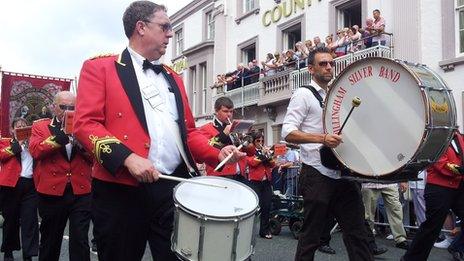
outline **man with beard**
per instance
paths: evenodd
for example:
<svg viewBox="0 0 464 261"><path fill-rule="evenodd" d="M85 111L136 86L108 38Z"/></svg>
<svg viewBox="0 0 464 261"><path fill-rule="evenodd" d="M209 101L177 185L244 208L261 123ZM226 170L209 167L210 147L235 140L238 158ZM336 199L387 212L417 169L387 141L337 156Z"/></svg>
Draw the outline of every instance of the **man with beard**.
<svg viewBox="0 0 464 261"><path fill-rule="evenodd" d="M302 167L299 182L299 190L304 200L304 222L300 235L295 258L296 261L303 261L314 260L314 254L320 244L320 237L329 216L335 216L342 229L344 241L350 260L373 260L367 241L367 234L364 228L364 211L359 186L356 182L340 178L340 171L328 169L322 165L319 150L321 144L333 148L338 146L342 141L342 136L334 134L324 134L322 120L322 107L316 95L318 94L323 98L327 95L328 83L332 80L334 63L329 48L316 48L308 55L308 69L312 76L312 88L299 88L293 95L288 106L282 129L282 137L288 142L301 144L301 155Z"/></svg>

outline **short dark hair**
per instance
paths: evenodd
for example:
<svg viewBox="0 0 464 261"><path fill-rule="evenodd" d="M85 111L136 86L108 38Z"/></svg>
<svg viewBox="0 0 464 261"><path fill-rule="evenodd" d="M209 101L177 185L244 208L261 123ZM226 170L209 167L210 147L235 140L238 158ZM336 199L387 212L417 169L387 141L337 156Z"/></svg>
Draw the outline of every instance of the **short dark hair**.
<svg viewBox="0 0 464 261"><path fill-rule="evenodd" d="M380 10L378 9L374 9L373 12L377 12L380 13Z"/></svg>
<svg viewBox="0 0 464 261"><path fill-rule="evenodd" d="M150 1L135 1L130 4L125 11L123 15L123 23L125 34L129 39L133 35L137 21L148 21L152 18L154 13L161 10L165 12L168 11L164 5L159 5L154 3Z"/></svg>
<svg viewBox="0 0 464 261"><path fill-rule="evenodd" d="M254 131L249 135L251 135L253 142L254 143L257 139L262 138L264 138L264 136L262 132L258 131Z"/></svg>
<svg viewBox="0 0 464 261"><path fill-rule="evenodd" d="M220 110L222 106L227 107L225 108L230 109L234 108L234 106L233 102L230 98L226 97L218 97L220 98L216 99L214 106L215 110L216 111Z"/></svg>
<svg viewBox="0 0 464 261"><path fill-rule="evenodd" d="M308 55L308 65L314 65L315 55L318 53L326 53L330 54L330 52L329 48L325 47L316 47L318 48L314 48Z"/></svg>
<svg viewBox="0 0 464 261"><path fill-rule="evenodd" d="M21 121L25 123L27 124L25 125L29 125L29 123L26 119L18 117L17 117L13 119L11 123L11 128L13 128L13 130L16 123Z"/></svg>

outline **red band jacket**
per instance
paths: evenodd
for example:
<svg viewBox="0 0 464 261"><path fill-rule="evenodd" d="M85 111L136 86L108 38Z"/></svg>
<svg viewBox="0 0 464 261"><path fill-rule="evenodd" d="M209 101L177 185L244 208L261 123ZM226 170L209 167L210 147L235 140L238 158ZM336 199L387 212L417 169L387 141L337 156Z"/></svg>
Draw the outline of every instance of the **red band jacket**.
<svg viewBox="0 0 464 261"><path fill-rule="evenodd" d="M85 61L81 70L76 105L76 112L74 118L74 134L88 151L92 153L95 159L92 174L94 178L109 182L137 186L138 182L123 165L125 160L132 152L147 159L150 146L150 139L140 89L130 55L127 49L120 55L101 57ZM181 78L170 67L164 66L162 72L171 87L175 97L179 117L178 124L181 135L182 145L191 166L195 168L195 161L201 163L205 162L210 165L217 165L219 150L208 145L208 140L196 128Z"/></svg>
<svg viewBox="0 0 464 261"><path fill-rule="evenodd" d="M446 167L447 163L455 164L460 166L464 166L464 162L461 162L461 157L458 153L457 148L450 144L444 153L439 159L438 161L427 168L427 183L430 184L440 185L441 186L451 188L458 188L463 179L463 174L456 174ZM455 145L464 148L464 142L462 134L456 133L454 139L456 142L457 137L457 143L455 142Z"/></svg>
<svg viewBox="0 0 464 261"><path fill-rule="evenodd" d="M276 165L274 160L264 161L263 161L257 157L255 152L255 155L251 156L246 156L249 169L248 179L252 181L262 181L265 176L267 180L271 181L272 179L272 170Z"/></svg>
<svg viewBox="0 0 464 261"><path fill-rule="evenodd" d="M54 119L42 119L33 123L32 128L32 132L29 144L29 150L35 162L34 172L33 176L37 191L43 194L58 196L63 195L67 182L71 183L74 195L78 195L90 193L91 189L91 159L81 146L74 145L72 149L70 160L68 158L65 146L59 143L56 135L52 134L53 128L60 128Z"/></svg>
<svg viewBox="0 0 464 261"><path fill-rule="evenodd" d="M0 172L0 186L15 187L19 178L22 169L21 164L21 155L17 153L15 154L12 148L13 139L9 138L0 138L0 165L1 163Z"/></svg>

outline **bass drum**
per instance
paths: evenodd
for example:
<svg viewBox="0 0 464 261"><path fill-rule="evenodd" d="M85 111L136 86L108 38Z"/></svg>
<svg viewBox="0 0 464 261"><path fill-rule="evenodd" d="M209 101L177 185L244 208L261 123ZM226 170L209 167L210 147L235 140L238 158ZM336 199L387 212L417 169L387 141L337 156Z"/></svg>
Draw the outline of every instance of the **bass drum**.
<svg viewBox="0 0 464 261"><path fill-rule="evenodd" d="M455 103L450 90L439 76L424 65L410 63L383 58L367 58L351 64L335 79L327 95L324 111L324 128L327 133L338 133L352 106L352 101L357 95L361 100L360 106L355 108L342 131L343 142L333 151L338 160L351 170L362 177L388 179L391 175L398 179L398 173L412 173L422 169L439 158L449 143L456 127L456 112Z"/></svg>

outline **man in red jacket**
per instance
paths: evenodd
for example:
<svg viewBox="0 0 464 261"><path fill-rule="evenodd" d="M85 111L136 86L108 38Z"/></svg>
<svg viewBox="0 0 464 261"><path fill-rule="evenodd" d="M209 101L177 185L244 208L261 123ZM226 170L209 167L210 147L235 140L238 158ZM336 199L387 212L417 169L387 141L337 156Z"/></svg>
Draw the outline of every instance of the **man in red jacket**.
<svg viewBox="0 0 464 261"><path fill-rule="evenodd" d="M171 24L164 6L147 1L134 1L126 10L123 16L125 34L129 39L129 45L120 55L101 57L85 61L80 74L74 130L77 138L94 157L92 189L92 212L94 220L99 260L108 261L142 260L147 240L154 260L177 260L176 255L172 252L170 243L174 217L173 189L177 183L166 179L158 180L160 173L186 178L196 175L197 171L195 161L215 166L230 153L233 153L232 162L243 156L234 146L226 146L221 151L208 145L208 140L195 127L182 80L173 70L160 64L159 60L165 52L170 39L173 35Z"/></svg>
<svg viewBox="0 0 464 261"><path fill-rule="evenodd" d="M402 258L402 260L410 261L425 261L428 257L435 241L438 236L447 215L450 209L462 220L464 217L464 185L463 181L464 169L463 155L464 141L462 134L456 131L452 140L449 146L439 160L427 169L427 179L424 194L426 209L426 220L421 224L417 233L411 244L409 249Z"/></svg>
<svg viewBox="0 0 464 261"><path fill-rule="evenodd" d="M41 234L39 252L39 260L48 261L58 261L65 227L69 218L69 249L70 260L90 260L88 241L88 233L90 218L91 199L90 195L91 187L90 179L91 169L91 159L88 155L72 136L65 134L62 128L64 114L66 110L74 111L75 97L71 92L65 91L56 94L53 105L54 119L43 119L33 122L29 148L30 152L36 163L34 170L34 180L39 196L39 214L41 218L40 230Z"/></svg>
<svg viewBox="0 0 464 261"><path fill-rule="evenodd" d="M234 109L234 105L231 99L227 97L219 97L215 102L214 106L215 110L213 121L201 126L200 129L209 140L209 144L219 149L223 148L225 146L233 144L229 135L231 132L232 120ZM217 176L229 178L245 183L246 181L244 177L246 165L246 159L244 158L237 163L233 164L226 164L220 171L214 171L215 166L206 165L206 173L210 176Z"/></svg>
<svg viewBox="0 0 464 261"><path fill-rule="evenodd" d="M1 251L4 252L4 261L14 261L13 251L21 249L21 243L22 243L23 260L32 260L32 256L38 256L38 248L39 236L37 210L37 195L32 177L33 175L33 160L28 150L29 139L20 139L16 134L16 129L27 127L27 121L22 118L15 118L12 122L12 126L11 131L14 138L2 138L0 141L0 182L2 198L2 212L5 219L3 226L3 233ZM21 228L21 242L20 239L20 226Z"/></svg>

